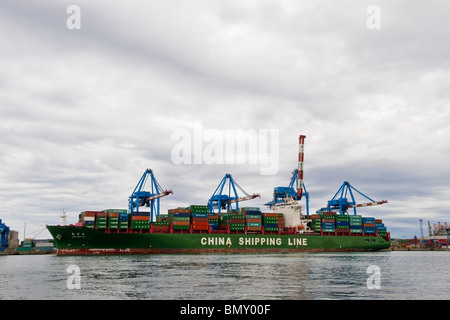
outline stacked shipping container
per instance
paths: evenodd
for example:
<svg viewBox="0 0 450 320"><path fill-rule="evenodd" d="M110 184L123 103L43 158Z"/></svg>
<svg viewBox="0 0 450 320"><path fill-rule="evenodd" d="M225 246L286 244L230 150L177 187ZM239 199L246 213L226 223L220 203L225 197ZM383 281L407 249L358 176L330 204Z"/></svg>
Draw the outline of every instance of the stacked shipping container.
<svg viewBox="0 0 450 320"><path fill-rule="evenodd" d="M148 212L135 212L130 215L130 228L133 229L144 229L148 230L150 227L150 213Z"/></svg>
<svg viewBox="0 0 450 320"><path fill-rule="evenodd" d="M190 215L191 217L190 210L187 208L175 208L177 209L172 209L168 210L168 221L169 225L172 225L173 230L189 230L190 228Z"/></svg>
<svg viewBox="0 0 450 320"><path fill-rule="evenodd" d="M77 225L104 230L108 229L118 231L126 229L135 230L148 230L164 232L171 230L181 230L204 231L214 230L247 231L253 232L272 231L284 230L284 218L282 213L262 213L259 207L245 207L238 210L233 210L223 213L208 213L207 206L201 205L192 205L189 207L178 208L168 210L168 215L158 215L155 222L150 223L150 213L146 212L135 212L131 214L127 213L127 210L119 209L109 209L101 211L85 211L79 214L79 222Z"/></svg>
<svg viewBox="0 0 450 320"><path fill-rule="evenodd" d="M202 205L192 205L188 208L191 213L191 220L192 230L196 230L205 231L209 230L209 217L207 207Z"/></svg>
<svg viewBox="0 0 450 320"><path fill-rule="evenodd" d="M177 230L184 230L192 232L209 232L213 230L220 230L257 233L284 231L284 217L282 213L262 213L258 207L244 207L240 209L222 213L208 213L207 206L199 205L192 205L188 207L167 210L169 214L156 216L156 222L150 223L150 212L135 212L131 214L122 209L109 209L101 211L84 211L80 213L78 225L83 225L90 228L96 228L102 230L115 230L119 232L123 230L149 230L157 232L171 232ZM315 232L333 233L338 235L353 234L361 234L387 236L387 231L382 220L358 215L340 215L330 211L318 211L318 214L311 215L311 229Z"/></svg>
<svg viewBox="0 0 450 320"><path fill-rule="evenodd" d="M370 217L363 217L360 215L340 215L333 212L318 212L319 214L309 216L312 220L311 227L314 232L335 232L343 234L377 234L383 237L387 235L387 230L381 219L377 219Z"/></svg>
<svg viewBox="0 0 450 320"><path fill-rule="evenodd" d="M263 221L264 231L274 231L283 230L284 226L284 219L283 214L279 213L263 213Z"/></svg>
<svg viewBox="0 0 450 320"><path fill-rule="evenodd" d="M253 207L246 207L240 209L240 212L244 215L245 219L245 223L247 227L247 231L254 232L261 232L262 228L262 214L259 208Z"/></svg>

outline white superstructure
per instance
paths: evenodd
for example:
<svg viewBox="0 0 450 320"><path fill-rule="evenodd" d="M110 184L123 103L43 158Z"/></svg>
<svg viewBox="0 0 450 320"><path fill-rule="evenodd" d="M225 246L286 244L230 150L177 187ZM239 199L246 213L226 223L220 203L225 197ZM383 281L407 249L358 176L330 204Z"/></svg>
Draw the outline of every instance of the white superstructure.
<svg viewBox="0 0 450 320"><path fill-rule="evenodd" d="M284 228L296 228L298 233L309 232L314 232L310 227L310 223L312 220L302 214L302 207L297 200L290 199L286 199L285 202L275 204L272 206L272 210L277 213L283 213L284 217Z"/></svg>

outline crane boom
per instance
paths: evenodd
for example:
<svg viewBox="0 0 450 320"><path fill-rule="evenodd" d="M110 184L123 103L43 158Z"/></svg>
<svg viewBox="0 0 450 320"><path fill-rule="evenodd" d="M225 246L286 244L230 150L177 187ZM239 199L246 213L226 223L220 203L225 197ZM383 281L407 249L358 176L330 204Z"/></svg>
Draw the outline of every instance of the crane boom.
<svg viewBox="0 0 450 320"><path fill-rule="evenodd" d="M166 190L162 192L153 196L146 197L144 200L145 202L149 202L149 201L157 199L168 195L173 193L173 191L171 190Z"/></svg>
<svg viewBox="0 0 450 320"><path fill-rule="evenodd" d="M243 197L242 197L235 199L230 200L225 202L226 203L233 203L242 201L251 200L255 198L260 197L260 194L252 194L254 195Z"/></svg>
<svg viewBox="0 0 450 320"><path fill-rule="evenodd" d="M389 202L386 200L381 200L383 201L371 202L358 204L352 205L348 205L348 208L361 207L372 206L379 205Z"/></svg>

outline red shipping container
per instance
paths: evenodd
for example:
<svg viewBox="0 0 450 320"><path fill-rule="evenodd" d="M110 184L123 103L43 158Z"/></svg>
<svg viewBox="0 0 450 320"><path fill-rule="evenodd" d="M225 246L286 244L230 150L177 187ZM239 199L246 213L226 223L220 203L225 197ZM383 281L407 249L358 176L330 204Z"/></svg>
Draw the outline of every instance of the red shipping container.
<svg viewBox="0 0 450 320"><path fill-rule="evenodd" d="M278 217L278 213L263 213L263 216L266 217Z"/></svg>
<svg viewBox="0 0 450 320"><path fill-rule="evenodd" d="M377 226L373 223L363 223L363 227L374 227Z"/></svg>
<svg viewBox="0 0 450 320"><path fill-rule="evenodd" d="M191 210L189 209L169 209L168 212L171 213L191 213Z"/></svg>
<svg viewBox="0 0 450 320"><path fill-rule="evenodd" d="M131 220L134 221L148 221L150 220L150 216L131 216Z"/></svg>
<svg viewBox="0 0 450 320"><path fill-rule="evenodd" d="M193 217L192 220L194 222L208 222L209 220L209 218L207 217Z"/></svg>
<svg viewBox="0 0 450 320"><path fill-rule="evenodd" d="M203 223L198 223L192 224L192 229L195 230L208 230L209 228L209 223L205 223L201 222Z"/></svg>
<svg viewBox="0 0 450 320"><path fill-rule="evenodd" d="M86 217L95 217L97 213L101 213L101 211L85 211L81 213Z"/></svg>
<svg viewBox="0 0 450 320"><path fill-rule="evenodd" d="M152 229L155 231L162 231L169 230L169 226L167 225L168 226L158 225L153 225Z"/></svg>

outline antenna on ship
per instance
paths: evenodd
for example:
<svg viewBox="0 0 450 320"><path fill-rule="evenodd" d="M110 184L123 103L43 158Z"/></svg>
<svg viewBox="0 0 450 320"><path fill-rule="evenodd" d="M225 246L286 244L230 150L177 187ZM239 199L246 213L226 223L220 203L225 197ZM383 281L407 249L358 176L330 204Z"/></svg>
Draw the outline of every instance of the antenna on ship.
<svg viewBox="0 0 450 320"><path fill-rule="evenodd" d="M65 210L63 208L63 212L62 215L59 216L63 219L63 226L66 226L66 218L67 218Z"/></svg>

